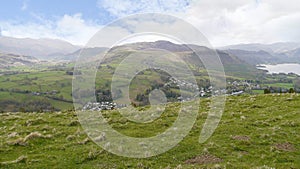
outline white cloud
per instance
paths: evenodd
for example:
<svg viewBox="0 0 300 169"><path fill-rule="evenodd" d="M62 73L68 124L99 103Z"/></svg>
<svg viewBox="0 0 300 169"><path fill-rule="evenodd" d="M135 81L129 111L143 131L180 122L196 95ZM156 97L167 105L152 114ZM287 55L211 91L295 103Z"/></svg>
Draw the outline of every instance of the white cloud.
<svg viewBox="0 0 300 169"><path fill-rule="evenodd" d="M281 41L299 41L300 37L300 17L298 0L289 0L288 2L280 0L264 1L266 0L233 0L229 1L225 0L160 0L156 1L140 0L98 0L98 5L102 10L106 10L111 15L119 18L130 14L144 12L161 12L177 16L187 21L196 27L206 36L213 46L220 46L238 43L269 43ZM92 21L84 20L80 14L70 15L65 15L53 21L42 18L33 14L40 23L19 23L8 21L0 21L2 31L2 35L22 38L26 37L35 38L53 38L65 40L75 44L84 45L102 26ZM160 29L167 29L178 25L151 23L147 23L139 24L136 29L142 30L150 26ZM129 35L128 29L123 28L118 28L118 30L111 31L106 37L109 42L109 36L119 36L120 34ZM24 0L22 8L26 10L28 6L26 0ZM131 21L134 22L143 22L141 21Z"/></svg>
<svg viewBox="0 0 300 169"><path fill-rule="evenodd" d="M138 42L151 42L159 40L166 40L171 41L177 43L183 43L203 45L208 45L206 41L195 29L191 27L181 20L177 20L172 17L166 17L165 15L155 14L151 14L149 15L140 15L128 17L116 22L109 26L105 27L93 38L88 46L105 46L110 47L115 44L116 45L127 43ZM121 40L121 42L117 42Z"/></svg>
<svg viewBox="0 0 300 169"><path fill-rule="evenodd" d="M97 34L91 38L87 45L89 47L104 47L102 46L108 47L112 47L111 45L115 44L116 42L115 40L120 38L118 37L125 37L129 35L130 34L127 29L117 26L109 26L111 27L106 27L105 29L101 31L101 35Z"/></svg>
<svg viewBox="0 0 300 169"><path fill-rule="evenodd" d="M60 19L56 22L56 30L55 30L57 35L75 44L84 44L102 27L95 23L86 21L82 19L81 14L76 14L72 16L66 15L65 15Z"/></svg>
<svg viewBox="0 0 300 169"><path fill-rule="evenodd" d="M117 45L120 45L128 43L143 42L141 41L146 42L154 42L159 40L163 40L168 41L175 43L177 43L179 42L169 37L164 37L156 34L152 34L148 33L150 34L137 34L128 38L129 39L124 39L120 41Z"/></svg>
<svg viewBox="0 0 300 169"><path fill-rule="evenodd" d="M98 7L107 11L112 15L118 17L124 17L124 16L136 13L156 12L173 13L178 13L182 12L187 8L189 3L192 0L158 0L156 1L142 0L98 0Z"/></svg>
<svg viewBox="0 0 300 169"><path fill-rule="evenodd" d="M65 40L77 45L83 45L102 27L94 23L83 20L81 14L76 14L72 16L68 15L65 15L55 21L45 20L41 23L33 23L35 22L27 23L16 23L8 21L4 22L0 22L1 27L3 36L7 36L21 38L48 38Z"/></svg>
<svg viewBox="0 0 300 169"><path fill-rule="evenodd" d="M298 10L298 0L289 0L288 2L280 0L267 1L263 0L231 0L230 2L227 0L193 0L189 1L181 0L171 0L172 2L166 0L156 1L147 1L143 0L139 1L125 0L118 0L114 1L106 0L99 0L98 5L107 10L112 16L122 17L132 13L145 12L161 12L171 14L179 17L189 22L199 29L205 35L214 46L219 46L240 43L271 43L281 41L299 41L300 32L297 30L300 30ZM161 28L162 25L156 25Z"/></svg>
<svg viewBox="0 0 300 169"><path fill-rule="evenodd" d="M216 1L210 1L194 1L185 14L180 16L194 25L205 34L214 46L219 46L240 43L271 43L281 41L298 41L300 32L296 30L300 30L299 17L297 6L298 1L292 0L286 2L278 0L270 1L263 1L259 0L253 1L237 0L233 0L229 2L224 0Z"/></svg>

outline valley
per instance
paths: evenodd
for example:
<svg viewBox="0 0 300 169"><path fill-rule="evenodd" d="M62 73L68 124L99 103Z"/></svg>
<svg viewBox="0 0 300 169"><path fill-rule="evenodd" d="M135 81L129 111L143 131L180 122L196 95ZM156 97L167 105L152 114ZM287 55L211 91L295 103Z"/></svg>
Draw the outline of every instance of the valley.
<svg viewBox="0 0 300 169"><path fill-rule="evenodd" d="M69 54L70 60L56 60L55 62L51 60L40 60L33 57L10 54L2 54L0 58L3 58L0 80L0 110L3 112L33 112L31 111L45 112L71 110L73 109L72 88L73 68L75 64L76 56L80 53L76 51L73 55ZM268 74L266 71L260 70L250 63L244 57L256 59L249 55L241 57L238 53L216 50L224 67L227 83L226 92L228 95L245 93L249 94L276 93L300 92L300 83L299 76L295 74ZM208 75L201 61L184 45L180 45L165 41L156 41L158 42L137 43L120 46L113 48L111 53L105 57L102 63L98 68L98 72L96 78L96 89L97 101L102 102L112 102L110 90L110 85L113 74L119 63L131 53L137 50L143 50L151 48L160 48L175 53L185 61L192 71L198 84L200 97L209 97L212 93ZM179 101L180 95L177 85L166 88L162 87L170 81L170 76L161 71L148 69L138 74L131 84L131 100L134 105L141 106L149 104L148 99L149 91L159 87L168 95L168 101L174 102ZM85 57L89 58L106 50L105 48L87 48L85 51Z"/></svg>

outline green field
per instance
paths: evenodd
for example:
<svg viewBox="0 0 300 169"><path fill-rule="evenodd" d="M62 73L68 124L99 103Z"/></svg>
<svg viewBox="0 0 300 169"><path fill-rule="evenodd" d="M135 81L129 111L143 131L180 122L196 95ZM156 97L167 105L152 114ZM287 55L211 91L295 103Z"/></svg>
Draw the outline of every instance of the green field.
<svg viewBox="0 0 300 169"><path fill-rule="evenodd" d="M67 73L73 71L74 62L70 64L56 65L42 65L35 67L11 67L8 74L4 74L0 76L0 112L9 112L24 111L31 112L32 109L26 109L26 104L43 105L35 107L34 111L63 110L69 110L73 109L72 99L72 83L73 75ZM225 69L227 81L237 81L250 80L264 87L273 87L287 89L287 90L294 87L293 81L297 78L295 75L270 75L262 73L251 67L243 65L226 65ZM137 101L136 99L138 94L147 95L146 91L156 86L165 84L168 79L166 75L161 76L161 72L150 70L144 70L143 72L135 76L130 85L130 97L134 105L145 105L142 100ZM96 93L98 94L111 88L111 81L119 62L121 62L121 58L108 60L108 63L100 65L95 79ZM195 75L195 78L200 88L210 86L210 81L205 69L197 68L192 64L189 65ZM249 93L258 94L262 94L263 90L258 90L248 91L243 87L238 86L231 90L236 91L243 90ZM181 93L177 89L173 88L168 91L169 95L174 94L173 100L177 101L177 95ZM47 94L54 91L58 91L54 94ZM39 95L35 95L34 93L43 93ZM120 82L125 79L119 78ZM120 89L123 94L124 90ZM125 70L128 69L125 65ZM80 91L83 93L86 91Z"/></svg>
<svg viewBox="0 0 300 169"><path fill-rule="evenodd" d="M279 87L289 89L294 87L294 84L292 83L275 83L271 84L265 84L266 86Z"/></svg>
<svg viewBox="0 0 300 169"><path fill-rule="evenodd" d="M264 94L264 90L253 90L251 91L255 94Z"/></svg>
<svg viewBox="0 0 300 169"><path fill-rule="evenodd" d="M227 98L225 111L218 127L212 137L203 144L198 143L199 135L206 117L210 99L201 99L201 107L197 120L189 134L181 143L166 153L146 159L137 159L121 157L107 152L88 139L87 135L82 129L74 112L32 113L0 113L0 168L300 168L300 115L299 111L300 105L300 96L296 94L273 94L271 95L254 95L232 96ZM179 103L172 103L160 119L150 123L135 125L122 117L115 111L106 111L105 115L113 127L120 132L135 137L146 137L154 135L168 128L176 118L174 111L178 109Z"/></svg>
<svg viewBox="0 0 300 169"><path fill-rule="evenodd" d="M16 74L0 76L0 107L1 111L13 111L18 104L20 104L31 101L32 102L40 101L50 105L55 109L65 110L72 109L73 106L72 101L72 80L73 76L66 74L66 71L52 70L42 70L37 71L25 72L20 72ZM57 93L53 94L48 94L34 95L33 92L43 93L57 91ZM11 108L7 107L6 103L7 101L14 102L14 104ZM59 101L54 98L60 98L66 101Z"/></svg>

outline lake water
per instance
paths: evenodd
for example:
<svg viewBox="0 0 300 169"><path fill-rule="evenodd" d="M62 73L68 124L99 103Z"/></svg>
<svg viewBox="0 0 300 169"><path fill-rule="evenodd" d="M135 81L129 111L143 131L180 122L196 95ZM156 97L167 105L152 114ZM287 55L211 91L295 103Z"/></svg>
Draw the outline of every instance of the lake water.
<svg viewBox="0 0 300 169"><path fill-rule="evenodd" d="M289 63L285 63L285 64L267 65L263 64L256 67L259 69L266 70L270 73L283 73L287 74L290 73L294 73L300 75L300 64Z"/></svg>

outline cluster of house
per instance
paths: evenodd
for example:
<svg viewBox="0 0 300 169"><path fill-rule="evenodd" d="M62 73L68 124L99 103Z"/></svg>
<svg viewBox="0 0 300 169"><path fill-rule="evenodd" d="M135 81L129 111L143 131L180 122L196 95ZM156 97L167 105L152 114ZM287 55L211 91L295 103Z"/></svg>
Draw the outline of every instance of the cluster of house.
<svg viewBox="0 0 300 169"><path fill-rule="evenodd" d="M53 91L41 92L32 92L32 95L38 96L43 95L55 95L60 92L56 91L58 90L51 90Z"/></svg>
<svg viewBox="0 0 300 169"><path fill-rule="evenodd" d="M117 104L112 102L99 102L91 103L93 102L88 102L87 104L83 106L82 110L85 111L89 110L92 111L110 110L115 109L117 106Z"/></svg>
<svg viewBox="0 0 300 169"><path fill-rule="evenodd" d="M244 93L248 91L257 90L258 90L270 89L272 93L273 89L275 93L276 90L283 92L288 92L288 89L282 88L271 87L263 86L259 85L261 84L246 82L248 81L235 81L231 82L229 81L227 85L227 88L232 92L231 95L239 95Z"/></svg>
<svg viewBox="0 0 300 169"><path fill-rule="evenodd" d="M260 90L261 88L259 84L250 83L246 81L232 81L234 82L228 81L227 84L227 94L232 95L240 95L246 92L246 91L250 91L254 89L256 89Z"/></svg>
<svg viewBox="0 0 300 169"><path fill-rule="evenodd" d="M197 84L194 84L186 81L182 81L177 79L173 77L172 76L169 80L169 82L164 85L166 85L170 86L175 85L180 88L183 89L187 90L191 92L194 92L194 96L192 97L198 97L196 96L204 97L208 97L212 95L225 94L226 94L227 90L226 89L214 90L212 86L207 87L209 88L205 88L201 87L200 90ZM177 99L181 101L185 99L182 97L178 97ZM190 100L190 98L184 98L187 100Z"/></svg>
<svg viewBox="0 0 300 169"><path fill-rule="evenodd" d="M232 90L224 89L214 90L212 86L211 86L207 88L200 88L195 84L189 83L191 82L183 81L179 80L173 77L171 77L168 83L165 84L165 86L169 86L171 87L175 85L175 86L186 89L190 91L194 91L193 95L186 97L181 96L176 99L179 101L188 101L198 96L203 97L208 97L214 95L222 94L235 95L240 95L244 93L245 93L245 88L256 89L261 89L260 85L256 84L254 84L243 81L237 82L239 81L228 82L228 86L230 86ZM87 111L85 110L98 111L105 110L109 110L117 108L126 107L126 105L117 105L116 103L110 102L100 102L92 103L90 102L85 105L84 106L82 110Z"/></svg>
<svg viewBox="0 0 300 169"><path fill-rule="evenodd" d="M251 89L259 89L257 90L262 89L260 85L255 83L250 83L246 81L236 81L230 82L229 80L228 85L237 86L251 87Z"/></svg>
<svg viewBox="0 0 300 169"><path fill-rule="evenodd" d="M170 76L169 82L165 84L165 86L169 86L176 85L178 87L190 90L197 91L199 90L199 88L197 84L191 83L186 81L175 79L177 78L171 77Z"/></svg>

